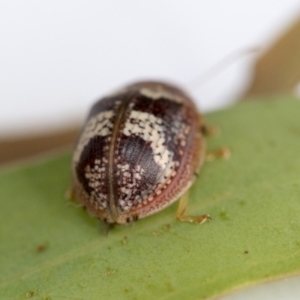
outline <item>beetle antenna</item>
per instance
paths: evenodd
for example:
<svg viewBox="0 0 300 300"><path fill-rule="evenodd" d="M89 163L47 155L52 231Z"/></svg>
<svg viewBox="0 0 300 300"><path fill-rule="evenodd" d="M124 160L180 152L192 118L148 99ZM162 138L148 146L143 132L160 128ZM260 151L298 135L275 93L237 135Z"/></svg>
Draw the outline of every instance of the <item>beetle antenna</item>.
<svg viewBox="0 0 300 300"><path fill-rule="evenodd" d="M240 58L250 54L255 54L261 49L257 47L252 47L254 48L248 48L232 52L226 56L214 65L192 80L190 81L185 85L188 90L194 90L205 83L205 82L209 81L214 77L224 70Z"/></svg>

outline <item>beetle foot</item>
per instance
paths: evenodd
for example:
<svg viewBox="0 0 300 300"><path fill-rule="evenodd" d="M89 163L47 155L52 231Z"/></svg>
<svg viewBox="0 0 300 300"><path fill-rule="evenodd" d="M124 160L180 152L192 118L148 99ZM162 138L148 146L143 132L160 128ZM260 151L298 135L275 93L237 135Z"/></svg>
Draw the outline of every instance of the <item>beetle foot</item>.
<svg viewBox="0 0 300 300"><path fill-rule="evenodd" d="M205 136L213 136L219 133L219 127L216 125L209 125L211 126L204 124L203 124L200 129L201 133Z"/></svg>
<svg viewBox="0 0 300 300"><path fill-rule="evenodd" d="M231 153L230 149L226 146L224 146L217 149L212 152L206 154L206 158L205 156L206 161L212 161L218 158L226 160L230 158L231 154Z"/></svg>
<svg viewBox="0 0 300 300"><path fill-rule="evenodd" d="M193 223L202 224L207 221L211 220L211 219L210 215L206 214L198 216L177 216L177 220L181 221L182 222L186 222Z"/></svg>

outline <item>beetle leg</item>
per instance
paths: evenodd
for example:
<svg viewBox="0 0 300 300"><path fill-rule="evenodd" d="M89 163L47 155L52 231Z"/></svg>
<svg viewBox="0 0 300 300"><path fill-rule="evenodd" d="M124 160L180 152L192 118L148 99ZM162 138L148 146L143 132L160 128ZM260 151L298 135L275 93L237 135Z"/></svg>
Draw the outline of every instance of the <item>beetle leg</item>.
<svg viewBox="0 0 300 300"><path fill-rule="evenodd" d="M67 200L71 202L75 202L75 203L77 202L75 196L75 194L73 188L68 188L65 192L64 196Z"/></svg>
<svg viewBox="0 0 300 300"><path fill-rule="evenodd" d="M218 158L225 159L225 160L230 158L231 154L231 153L230 149L226 146L223 146L211 152L206 154L206 158L205 156L206 161L212 161Z"/></svg>
<svg viewBox="0 0 300 300"><path fill-rule="evenodd" d="M209 126L205 124L203 124L200 129L201 133L205 136L217 135L215 134L217 134L219 130L218 126L214 125L211 125Z"/></svg>
<svg viewBox="0 0 300 300"><path fill-rule="evenodd" d="M201 224L208 220L212 219L211 218L208 214L197 216L189 216L185 215L188 205L189 194L189 190L182 195L179 201L179 203L176 215L176 219L183 222L187 222Z"/></svg>
<svg viewBox="0 0 300 300"><path fill-rule="evenodd" d="M103 219L98 218L98 232L102 235L103 233L105 237L107 237L109 233L116 225L116 223L109 223L108 224L107 219L101 220ZM103 229L103 220L105 225Z"/></svg>

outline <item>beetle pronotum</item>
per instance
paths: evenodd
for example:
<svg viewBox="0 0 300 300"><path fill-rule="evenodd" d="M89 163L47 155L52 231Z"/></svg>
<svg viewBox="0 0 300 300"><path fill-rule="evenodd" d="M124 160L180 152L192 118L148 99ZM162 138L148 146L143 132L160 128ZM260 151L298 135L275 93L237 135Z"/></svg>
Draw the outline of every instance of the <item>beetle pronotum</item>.
<svg viewBox="0 0 300 300"><path fill-rule="evenodd" d="M177 218L183 221L202 223L210 217L207 215L193 217L185 216L185 211L187 207L187 192L194 180L203 162L205 151L205 142L202 131L203 122L193 102L185 92L170 84L159 82L140 82L128 86L102 99L94 104L88 116L74 151L72 167L73 185L73 193L76 199L93 215L111 224L121 224L128 223L155 213L163 209L181 197Z"/></svg>

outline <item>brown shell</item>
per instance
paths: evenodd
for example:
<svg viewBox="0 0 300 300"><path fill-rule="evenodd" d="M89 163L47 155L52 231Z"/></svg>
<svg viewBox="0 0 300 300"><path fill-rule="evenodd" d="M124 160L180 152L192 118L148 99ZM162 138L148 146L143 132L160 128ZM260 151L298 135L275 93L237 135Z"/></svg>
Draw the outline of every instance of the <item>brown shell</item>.
<svg viewBox="0 0 300 300"><path fill-rule="evenodd" d="M124 224L150 215L163 209L179 198L191 185L202 162L205 145L201 132L202 121L193 102L183 91L169 84L158 82L141 82L127 86L121 90L98 101L92 108L82 131L74 152L72 169L73 177L73 189L75 196L88 210L92 214L110 223Z"/></svg>

